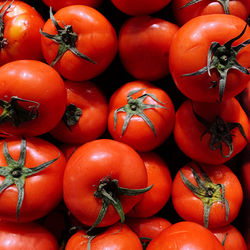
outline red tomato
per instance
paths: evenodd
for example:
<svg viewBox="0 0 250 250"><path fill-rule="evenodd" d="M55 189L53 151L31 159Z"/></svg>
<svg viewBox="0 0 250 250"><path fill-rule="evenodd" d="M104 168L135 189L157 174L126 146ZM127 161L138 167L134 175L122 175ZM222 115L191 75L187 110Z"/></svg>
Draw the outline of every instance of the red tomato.
<svg viewBox="0 0 250 250"><path fill-rule="evenodd" d="M148 16L139 16L137 17L129 18L122 26L119 33L118 41L119 55L122 63L125 68L134 78L144 80L153 81L161 79L169 74L169 68L168 64L169 58L169 51L171 42L174 35L178 31L178 26L174 24L159 18Z"/></svg>
<svg viewBox="0 0 250 250"><path fill-rule="evenodd" d="M98 11L91 7L83 5L70 5L72 6L65 7L56 12L54 18L51 11L50 18L44 25L42 34L42 46L43 54L47 63L52 65L61 75L67 79L74 81L81 81L90 79L102 73L109 65L113 60L117 51L117 37L114 29L110 22ZM46 37L46 32L49 37L60 34L59 43ZM58 53L59 49L61 53L59 57Z"/></svg>
<svg viewBox="0 0 250 250"><path fill-rule="evenodd" d="M93 236L87 236L84 231L81 230L72 236L67 243L65 250L76 250L87 249L90 243L90 248L94 250L113 249L126 250L130 249L137 250L143 250L139 239L135 233L126 225L118 223L106 229L103 233Z"/></svg>
<svg viewBox="0 0 250 250"><path fill-rule="evenodd" d="M220 250L224 249L222 245L212 233L207 229L200 225L193 222L179 222L162 231L158 236L149 243L147 250L165 250L169 249L173 250L186 249L193 249Z"/></svg>
<svg viewBox="0 0 250 250"><path fill-rule="evenodd" d="M21 249L30 250L58 250L58 246L57 242L55 238L48 230L41 226L35 223L14 223L0 221L0 250L17 250Z"/></svg>
<svg viewBox="0 0 250 250"><path fill-rule="evenodd" d="M66 163L65 159L59 149L52 144L39 138L33 137L22 139L13 137L6 140L2 140L0 143L0 164L1 168L0 185L1 189L0 200L0 218L9 221L29 222L42 217L49 213L54 208L55 208L62 198L62 187L63 175Z"/></svg>
<svg viewBox="0 0 250 250"><path fill-rule="evenodd" d="M172 201L175 209L180 216L185 220L193 221L210 228L218 228L227 225L233 221L237 216L241 207L243 199L243 193L241 185L237 177L229 168L224 165L199 165L195 162L191 162L180 169L174 179L172 189Z"/></svg>
<svg viewBox="0 0 250 250"><path fill-rule="evenodd" d="M154 13L161 10L162 9L170 3L170 0L111 0L112 3L121 11L129 15L135 16L136 15L146 15Z"/></svg>
<svg viewBox="0 0 250 250"><path fill-rule="evenodd" d="M211 231L218 239L223 245L225 250L247 250L247 246L245 241L243 237L238 229L231 225L229 225L221 228L211 229Z"/></svg>
<svg viewBox="0 0 250 250"><path fill-rule="evenodd" d="M143 197L133 208L127 215L129 217L148 217L154 215L162 209L169 199L171 193L172 181L171 175L168 167L162 157L157 154L153 152L148 152L146 153L141 153L140 155L146 167L148 178L148 182L147 186L153 185L152 189L143 195Z"/></svg>
<svg viewBox="0 0 250 250"><path fill-rule="evenodd" d="M108 104L105 96L102 92L94 83L90 82L79 82L65 81L65 86L67 90L67 105L66 110L62 119L50 132L52 136L60 141L67 143L80 144L96 139L102 135L105 131L107 126L108 112Z"/></svg>
<svg viewBox="0 0 250 250"><path fill-rule="evenodd" d="M190 100L185 101L176 112L176 118L174 130L174 137L176 142L179 147L187 156L196 161L211 164L221 164L227 161L243 150L247 143L247 139L250 139L249 122L248 117L236 99L232 98L233 99L228 99L219 104L217 103L203 103L193 102L193 108Z"/></svg>
<svg viewBox="0 0 250 250"><path fill-rule="evenodd" d="M60 150L61 150L65 157L66 161L68 161L68 160L72 155L75 151L80 145L76 144L65 144L67 143L59 145L58 146Z"/></svg>
<svg viewBox="0 0 250 250"><path fill-rule="evenodd" d="M41 44L40 29L44 26L44 21L41 16L34 8L27 4L21 1L0 1L0 6L2 6L1 13L1 17L0 17L2 24L0 24L1 29L0 36L0 65L3 65L8 62L21 59L27 59L42 60L43 56L42 55Z"/></svg>
<svg viewBox="0 0 250 250"><path fill-rule="evenodd" d="M112 137L116 140L120 141L129 145L138 151L149 151L159 146L168 138L172 131L174 123L175 115L174 105L167 93L163 90L145 81L141 81L137 80L137 81L128 82L114 92L110 99L109 106L108 129Z"/></svg>
<svg viewBox="0 0 250 250"><path fill-rule="evenodd" d="M180 28L177 32L172 41L170 49L169 60L170 71L174 81L179 90L190 99L203 102L217 102L227 98L231 98L237 95L245 89L250 79L250 75L248 70L250 66L250 59L249 61L250 51L249 41L250 35L250 28L246 26L246 22L240 18L232 15L218 14L205 15L194 18ZM244 48L239 45L248 40Z"/></svg>
<svg viewBox="0 0 250 250"><path fill-rule="evenodd" d="M72 155L68 161L65 171L63 184L64 200L67 207L78 220L84 224L91 226L107 226L113 224L119 220L124 221L124 214L128 213L132 208L142 197L141 195L135 195L133 191L130 195L126 195L127 191L123 189L144 190L147 184L147 175L145 166L143 161L136 151L127 145L110 139L101 139L89 142L79 147Z"/></svg>
<svg viewBox="0 0 250 250"><path fill-rule="evenodd" d="M61 119L64 113L66 105L66 91L63 80L57 72L53 68L42 62L33 60L18 60L6 64L0 67L0 104L1 108L0 121L0 130L11 135L18 135L37 136L45 133L52 129Z"/></svg>
<svg viewBox="0 0 250 250"><path fill-rule="evenodd" d="M246 21L250 11L250 5L248 0L233 0L221 2L216 0L210 1L212 0L193 1L187 0L172 0L172 7L175 19L180 26L181 26L188 21L193 18L201 15L218 14L225 14L225 13L240 17L242 19ZM222 2L224 4L224 8L223 6Z"/></svg>

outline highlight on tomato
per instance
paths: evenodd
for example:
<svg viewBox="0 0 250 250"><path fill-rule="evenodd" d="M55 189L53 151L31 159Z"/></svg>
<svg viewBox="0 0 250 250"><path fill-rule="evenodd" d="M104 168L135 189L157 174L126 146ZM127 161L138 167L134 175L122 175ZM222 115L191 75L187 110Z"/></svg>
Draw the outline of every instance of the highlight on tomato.
<svg viewBox="0 0 250 250"><path fill-rule="evenodd" d="M50 7L50 19L47 20L41 32L42 36L42 49L44 57L47 63L54 67L64 78L74 81L82 81L91 79L103 73L113 60L117 52L117 35L112 25L105 16L95 9L91 7L83 5L71 5L58 10L54 16Z"/></svg>
<svg viewBox="0 0 250 250"><path fill-rule="evenodd" d="M226 165L211 165L199 164L194 162L190 162L179 170L173 181L172 192L172 199L173 205L176 211L184 220L196 222L207 228L216 228L225 226L231 223L237 217L241 207L243 199L243 191L239 180L235 174Z"/></svg>
<svg viewBox="0 0 250 250"><path fill-rule="evenodd" d="M146 81L136 80L127 83L123 85L113 93L110 99L109 104L108 129L113 139L127 144L136 150L142 152L150 151L161 145L170 135L173 129L175 117L175 110L172 101L166 92L162 89Z"/></svg>
<svg viewBox="0 0 250 250"><path fill-rule="evenodd" d="M20 138L18 137L12 137L0 141L0 166L1 171L0 176L0 217L2 220L16 222L30 222L40 218L47 214L58 205L62 198L62 191L63 175L66 164L65 158L57 147L50 143L42 139L35 137Z"/></svg>
<svg viewBox="0 0 250 250"><path fill-rule="evenodd" d="M66 106L66 90L61 76L50 66L40 61L32 60L16 60L0 67L0 105L1 109L0 114L0 130L7 135L37 136L46 133L54 127L56 126L63 116Z"/></svg>

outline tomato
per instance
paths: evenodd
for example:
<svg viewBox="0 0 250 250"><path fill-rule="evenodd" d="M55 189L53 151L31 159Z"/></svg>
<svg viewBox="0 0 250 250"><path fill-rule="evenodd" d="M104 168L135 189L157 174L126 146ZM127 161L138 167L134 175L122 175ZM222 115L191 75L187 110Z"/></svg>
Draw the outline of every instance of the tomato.
<svg viewBox="0 0 250 250"><path fill-rule="evenodd" d="M115 91L111 97L109 103L108 128L111 135L115 140L128 144L136 150L141 152L150 151L159 146L168 138L172 131L174 123L175 115L174 106L171 99L165 91L155 86L148 82L138 80L136 81L128 82Z"/></svg>
<svg viewBox="0 0 250 250"><path fill-rule="evenodd" d="M95 250L112 249L126 250L128 249L139 250L143 250L139 239L135 233L126 225L118 223L106 229L103 233L93 236L87 236L83 230L79 231L71 237L67 243L65 250L77 250L86 249L90 244L90 248Z"/></svg>
<svg viewBox="0 0 250 250"><path fill-rule="evenodd" d="M37 136L45 133L52 129L61 119L64 113L66 105L66 91L63 80L57 72L51 67L43 62L32 60L18 60L6 64L0 67L0 105L1 109L0 120L0 130L11 135L16 135Z"/></svg>
<svg viewBox="0 0 250 250"><path fill-rule="evenodd" d="M72 5L85 5L90 6L96 8L101 4L102 0L59 0L61 1L55 0L42 0L47 6L52 7L53 10L56 11L64 7Z"/></svg>
<svg viewBox="0 0 250 250"><path fill-rule="evenodd" d="M211 229L212 233L217 237L220 242L222 242L225 250L247 250L247 246L243 237L239 230L232 225L229 225L221 228Z"/></svg>
<svg viewBox="0 0 250 250"><path fill-rule="evenodd" d="M65 86L67 90L67 105L66 110L62 119L57 125L57 126L50 131L51 135L58 140L67 143L80 144L96 139L102 135L105 131L107 126L108 108L108 104L105 96L99 88L99 87L92 82L88 81L84 82L79 82L65 81Z"/></svg>
<svg viewBox="0 0 250 250"><path fill-rule="evenodd" d="M12 137L5 140L0 140L0 164L1 168L0 183L0 205L0 218L4 220L16 222L29 222L42 217L49 213L62 200L62 189L63 175L66 163L65 159L59 149L52 144L37 137L23 138Z"/></svg>
<svg viewBox="0 0 250 250"><path fill-rule="evenodd" d="M121 11L126 14L134 16L139 15L146 15L154 13L161 10L162 9L170 3L170 0L111 0L112 3Z"/></svg>
<svg viewBox="0 0 250 250"><path fill-rule="evenodd" d="M249 121L246 114L236 99L232 97L232 99L225 100L221 103L207 103L191 102L190 100L186 100L179 108L176 113L176 118L174 130L174 135L175 141L178 146L187 156L196 161L211 164L221 164L227 161L236 155L244 149L248 142L250 133L249 132Z"/></svg>
<svg viewBox="0 0 250 250"><path fill-rule="evenodd" d="M161 156L153 152L147 152L145 153L141 153L140 155L146 167L148 178L148 186L153 185L152 189L143 195L143 197L133 208L127 215L129 217L148 217L154 215L162 209L169 199L171 193L172 181L171 175L167 165Z"/></svg>
<svg viewBox="0 0 250 250"><path fill-rule="evenodd" d="M54 67L64 78L74 81L79 81L88 80L101 74L109 65L113 60L117 52L117 35L111 23L98 11L91 7L83 5L72 5L58 10L53 17L52 11L50 14L50 18L44 25L42 33L42 49L44 57L47 63ZM57 43L52 37L57 37Z"/></svg>
<svg viewBox="0 0 250 250"><path fill-rule="evenodd" d="M57 242L54 236L46 229L38 224L34 223L15 223L0 221L0 250L17 250L21 249L32 250L57 250L58 246Z"/></svg>
<svg viewBox="0 0 250 250"><path fill-rule="evenodd" d="M41 47L41 41L40 34L39 30L43 27L44 21L40 14L31 6L21 1L0 1L0 6L2 6L0 18L1 22L0 27L1 31L0 32L0 65L3 65L8 62L21 59L28 59L41 60L43 59Z"/></svg>
<svg viewBox="0 0 250 250"><path fill-rule="evenodd" d="M76 149L68 161L66 167L64 175L63 186L64 200L67 207L80 222L87 225L92 226L90 230L97 226L103 227L113 224L119 220L124 221L124 217L143 196L138 195L148 190L147 183L147 175L145 166L143 161L137 152L129 146L120 142L109 139L99 139L84 144Z"/></svg>
<svg viewBox="0 0 250 250"><path fill-rule="evenodd" d="M173 0L172 5L173 12L176 22L181 26L188 21L193 18L201 15L218 14L229 14L237 16L246 21L248 16L250 12L250 5L248 0L231 0L227 2L221 2L217 0L210 1L210 0L195 1L185 0Z"/></svg>
<svg viewBox="0 0 250 250"><path fill-rule="evenodd" d="M244 90L249 82L250 78L248 69L250 66L249 55L250 57L250 39L250 30L245 21L238 17L232 15L218 14L213 14L209 15L205 15L193 18L179 29L173 39L170 47L169 60L170 71L174 81L179 90L186 96L192 100L204 102L217 102L227 98L231 98L237 95ZM244 42L246 42L244 46L240 46Z"/></svg>
<svg viewBox="0 0 250 250"><path fill-rule="evenodd" d="M153 81L161 79L169 74L169 68L168 64L170 44L174 35L178 30L178 26L172 23L159 18L148 16L136 16L138 17L129 18L122 26L119 32L118 41L119 55L122 63L125 68L134 78L144 80Z"/></svg>
<svg viewBox="0 0 250 250"><path fill-rule="evenodd" d="M64 143L66 144L62 144L58 145L58 147L64 155L66 160L67 162L68 160L75 151L80 145L76 144L70 144Z"/></svg>
<svg viewBox="0 0 250 250"><path fill-rule="evenodd" d="M173 250L186 249L193 249L220 250L224 249L222 245L212 233L207 229L200 225L193 222L187 222L179 222L169 227L164 230L154 239L148 244L147 250L165 250L169 249Z"/></svg>
<svg viewBox="0 0 250 250"><path fill-rule="evenodd" d="M210 228L218 228L227 225L233 221L237 216L241 207L243 199L243 193L241 185L236 175L229 168L224 165L201 165L191 161L190 163L181 168L176 175L173 181L172 192L172 201L175 209L180 216L185 220L193 221Z"/></svg>

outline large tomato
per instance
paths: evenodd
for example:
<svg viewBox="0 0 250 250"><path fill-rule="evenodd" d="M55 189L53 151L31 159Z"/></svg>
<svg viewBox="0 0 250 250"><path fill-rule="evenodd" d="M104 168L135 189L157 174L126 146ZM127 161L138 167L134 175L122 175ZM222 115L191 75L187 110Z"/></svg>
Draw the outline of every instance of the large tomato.
<svg viewBox="0 0 250 250"><path fill-rule="evenodd" d="M76 150L68 160L65 171L63 185L64 200L66 205L75 217L84 224L94 227L97 226L107 226L113 224L119 220L124 221L124 214L128 213L133 207L142 197L140 194L146 191L147 179L146 169L143 161L137 152L129 146L120 142L108 139L99 139L87 143L77 148Z"/></svg>
<svg viewBox="0 0 250 250"><path fill-rule="evenodd" d="M42 33L42 48L44 57L48 64L54 67L61 75L67 79L75 81L81 81L90 79L102 73L109 65L115 57L117 50L117 36L113 27L109 21L98 11L91 7L83 5L72 5L58 10L53 17L52 11L50 11L50 18L44 25Z"/></svg>
<svg viewBox="0 0 250 250"><path fill-rule="evenodd" d="M148 244L147 250L168 250L193 249L220 250L224 250L223 246L211 232L207 229L200 225L193 222L179 222L169 227L164 230L155 238Z"/></svg>
<svg viewBox="0 0 250 250"><path fill-rule="evenodd" d="M32 60L17 60L3 65L0 69L0 105L1 109L0 120L0 130L4 133L12 135L18 135L37 136L45 133L52 129L61 119L64 113L66 106L66 91L63 80L57 72L51 67L43 62Z"/></svg>
<svg viewBox="0 0 250 250"><path fill-rule="evenodd" d="M186 100L177 111L174 129L174 137L177 144L182 151L189 157L199 162L210 164L220 164L226 162L244 149L248 142L250 134L248 117L240 105L236 98L224 100L222 103L207 103L191 102L190 100Z"/></svg>
<svg viewBox="0 0 250 250"><path fill-rule="evenodd" d="M56 127L50 131L51 135L60 141L67 143L80 144L96 139L102 135L106 129L107 125L108 115L108 104L105 96L102 92L99 87L92 82L88 81L84 82L79 82L65 81L65 86L67 90L67 106L64 114L62 120L58 123Z"/></svg>
<svg viewBox="0 0 250 250"><path fill-rule="evenodd" d="M193 221L210 228L218 228L229 224L237 217L241 207L243 199L243 193L241 185L236 175L229 168L224 165L200 165L194 162L190 162L190 163L181 168L176 175L173 181L172 192L172 200L174 207L177 212L184 220Z"/></svg>
<svg viewBox="0 0 250 250"><path fill-rule="evenodd" d="M134 78L144 80L153 81L158 80L169 74L169 51L171 42L174 35L178 29L178 26L172 23L159 18L148 16L138 16L129 19L123 24L119 32L118 41L119 55L122 63L125 68Z"/></svg>
<svg viewBox="0 0 250 250"><path fill-rule="evenodd" d="M23 249L28 250L58 250L58 245L56 240L52 233L40 225L35 223L15 223L0 221L0 250L19 250Z"/></svg>
<svg viewBox="0 0 250 250"><path fill-rule="evenodd" d="M171 133L174 125L175 113L174 106L171 99L165 91L148 82L138 80L136 81L128 82L115 91L111 97L109 104L108 129L112 137L116 140L126 143L138 151L149 151L161 145L168 137Z"/></svg>
<svg viewBox="0 0 250 250"><path fill-rule="evenodd" d="M11 137L5 140L0 140L0 164L1 168L0 179L0 205L0 218L9 221L29 222L42 217L49 213L62 199L62 191L63 175L66 164L65 158L58 148L46 141L36 137L24 138Z"/></svg>
<svg viewBox="0 0 250 250"><path fill-rule="evenodd" d="M40 29L44 26L44 21L39 13L31 6L22 1L0 1L1 10L0 23L0 66L8 62L21 59L27 59L42 60L43 56L42 55Z"/></svg>
<svg viewBox="0 0 250 250"><path fill-rule="evenodd" d="M209 15L205 15L194 18L181 27L177 32L171 43L169 58L170 71L176 85L181 92L189 98L196 101L209 102L215 102L220 101L224 98L230 98L240 93L248 85L250 78L249 70L250 64L250 45L250 30L245 21L238 17L232 15L218 14L213 14Z"/></svg>

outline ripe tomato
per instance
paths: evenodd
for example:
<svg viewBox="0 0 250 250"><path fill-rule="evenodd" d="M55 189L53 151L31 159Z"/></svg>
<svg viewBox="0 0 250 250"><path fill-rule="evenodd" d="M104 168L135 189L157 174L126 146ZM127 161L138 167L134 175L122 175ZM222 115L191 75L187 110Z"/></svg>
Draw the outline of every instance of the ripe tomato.
<svg viewBox="0 0 250 250"><path fill-rule="evenodd" d="M85 5L90 6L96 8L101 4L102 0L59 0L61 1L55 0L42 0L47 6L52 7L53 10L56 11L64 7L72 5Z"/></svg>
<svg viewBox="0 0 250 250"><path fill-rule="evenodd" d="M218 14L229 14L237 16L246 21L248 16L250 12L250 5L248 0L236 0L224 1L212 0L214 1L206 0L200 0L202 1L197 0L193 1L187 0L172 0L172 6L173 12L176 22L181 26L188 21L193 18L201 15Z"/></svg>
<svg viewBox="0 0 250 250"><path fill-rule="evenodd" d="M170 98L166 92L148 82L136 80L136 81L128 82L115 91L111 97L109 104L108 129L112 137L116 140L125 143L129 145L138 151L149 151L161 145L168 137L171 133L174 125L175 113L174 106Z"/></svg>
<svg viewBox="0 0 250 250"><path fill-rule="evenodd" d="M59 203L62 198L62 187L63 175L66 163L65 159L59 149L52 144L39 138L33 137L23 139L12 137L5 140L0 140L0 164L1 168L0 183L0 205L0 218L9 221L29 222L44 216L52 210Z"/></svg>
<svg viewBox="0 0 250 250"><path fill-rule="evenodd" d="M230 225L220 228L211 229L211 231L218 239L223 245L225 250L247 250L247 246L245 241L242 235L239 230L232 225Z"/></svg>
<svg viewBox="0 0 250 250"><path fill-rule="evenodd" d="M148 178L148 182L147 186L153 185L152 189L143 195L143 197L133 208L127 215L129 217L149 217L154 215L162 209L169 199L171 193L172 181L171 175L167 165L161 156L153 152L148 152L142 153L140 155L146 167Z"/></svg>
<svg viewBox="0 0 250 250"><path fill-rule="evenodd" d="M113 224L119 220L124 221L124 214L128 213L137 202L143 197L137 194L147 191L145 189L147 183L147 175L145 166L143 161L136 151L127 145L120 142L108 139L99 139L87 143L77 148L68 161L65 169L63 185L64 200L67 207L78 220L84 224L94 227L97 226L107 226Z"/></svg>
<svg viewBox="0 0 250 250"><path fill-rule="evenodd" d="M118 223L110 227L102 233L95 236L88 236L85 232L81 230L72 236L67 243L65 250L77 250L86 249L90 245L91 249L99 250L108 249L113 249L126 250L130 249L137 250L143 250L139 239L135 233L126 225Z"/></svg>
<svg viewBox="0 0 250 250"><path fill-rule="evenodd" d="M17 250L21 249L32 250L58 250L58 245L56 240L54 236L46 229L38 224L34 223L15 223L0 221L0 250Z"/></svg>
<svg viewBox="0 0 250 250"><path fill-rule="evenodd" d="M176 112L176 118L174 130L174 137L176 142L179 147L187 156L196 161L211 164L221 164L227 161L243 150L247 143L247 139L250 139L249 122L248 117L236 99L234 98L225 100L221 103L206 103L192 102L188 100L185 101Z"/></svg>
<svg viewBox="0 0 250 250"><path fill-rule="evenodd" d="M72 6L65 7L56 12L54 18L51 10L50 12L50 18L45 24L42 33L42 49L44 57L48 64L51 64L64 78L74 81L81 81L90 79L102 73L109 65L113 60L117 51L117 38L115 30L109 21L99 12L95 9L91 7L83 5L70 5ZM57 39L57 43L53 38Z"/></svg>
<svg viewBox="0 0 250 250"><path fill-rule="evenodd" d="M121 11L126 14L134 16L139 15L146 15L154 13L161 10L162 9L170 3L170 0L111 0L112 3Z"/></svg>
<svg viewBox="0 0 250 250"><path fill-rule="evenodd" d="M194 18L181 27L177 32L172 41L170 49L169 60L170 71L174 81L179 90L190 99L203 102L217 102L222 100L222 98L231 98L239 94L247 85L250 79L250 75L248 70L250 66L250 62L249 58L250 52L249 40L250 36L250 30L245 21L238 17L232 15L218 14L212 14L210 15L205 15ZM245 45L241 44L246 41Z"/></svg>
<svg viewBox="0 0 250 250"><path fill-rule="evenodd" d="M66 144L62 144L58 145L58 147L64 155L66 160L67 162L68 160L72 155L75 151L80 145L76 144L70 144L64 143Z"/></svg>
<svg viewBox="0 0 250 250"><path fill-rule="evenodd" d="M108 104L105 96L95 83L89 81L83 82L79 82L65 81L65 85L67 92L67 106L62 120L58 123L56 127L51 130L50 133L52 136L60 141L67 143L80 144L96 139L102 135L105 131L107 126L108 112Z"/></svg>
<svg viewBox="0 0 250 250"><path fill-rule="evenodd" d="M136 16L138 17L129 18L122 26L119 33L118 41L119 55L122 63L125 68L134 78L143 80L154 81L162 78L169 74L169 68L168 64L169 58L169 51L171 42L174 35L178 31L178 26L174 24L159 18L148 16Z"/></svg>
<svg viewBox="0 0 250 250"><path fill-rule="evenodd" d="M173 181L172 192L172 201L175 209L180 216L185 220L193 221L210 228L218 228L227 225L233 221L237 216L241 207L243 199L243 193L241 185L237 177L229 168L224 165L199 165L194 162L190 162L190 163L181 168L176 175Z"/></svg>
<svg viewBox="0 0 250 250"><path fill-rule="evenodd" d="M43 62L32 60L18 60L6 64L0 67L0 104L1 108L0 121L0 130L11 135L18 135L37 136L45 133L52 129L61 119L64 113L66 105L66 91L63 80L57 72L51 67Z"/></svg>
<svg viewBox="0 0 250 250"><path fill-rule="evenodd" d="M0 27L1 30L0 35L0 65L3 65L8 62L21 59L27 59L42 60L41 39L39 30L43 27L44 21L40 14L31 6L21 1L0 1L0 6L2 6L0 18L1 22Z"/></svg>
<svg viewBox="0 0 250 250"><path fill-rule="evenodd" d="M191 222L185 221L187 222L179 222L169 227L164 230L154 239L148 244L147 250L165 250L169 249L173 250L186 249L193 249L220 250L224 249L221 243L217 239L209 230L198 224Z"/></svg>

